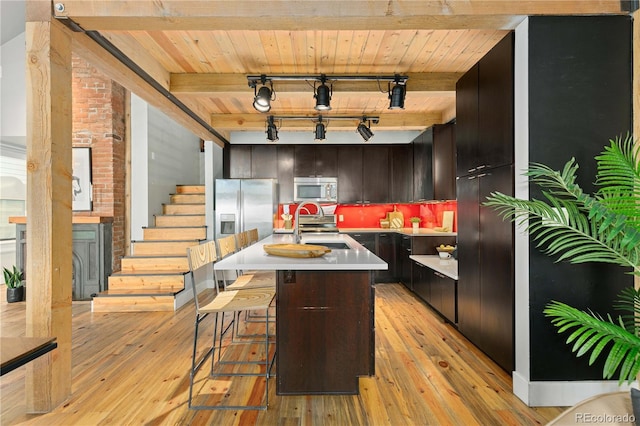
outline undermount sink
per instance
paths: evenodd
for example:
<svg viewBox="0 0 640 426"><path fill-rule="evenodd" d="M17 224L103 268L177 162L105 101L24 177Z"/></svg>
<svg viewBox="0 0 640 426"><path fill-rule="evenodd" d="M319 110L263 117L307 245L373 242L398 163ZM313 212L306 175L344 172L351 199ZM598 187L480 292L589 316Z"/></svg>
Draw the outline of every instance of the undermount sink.
<svg viewBox="0 0 640 426"><path fill-rule="evenodd" d="M317 245L324 246L331 249L350 249L349 245L343 242L333 242L311 241L306 241L306 240L302 242L305 244Z"/></svg>

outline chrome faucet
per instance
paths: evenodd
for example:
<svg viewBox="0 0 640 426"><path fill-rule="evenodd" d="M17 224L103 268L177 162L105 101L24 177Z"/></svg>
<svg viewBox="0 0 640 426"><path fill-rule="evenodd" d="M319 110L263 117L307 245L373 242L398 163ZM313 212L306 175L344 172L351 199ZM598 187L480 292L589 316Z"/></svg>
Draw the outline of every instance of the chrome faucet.
<svg viewBox="0 0 640 426"><path fill-rule="evenodd" d="M303 206L309 205L313 205L317 207L318 213L321 217L324 217L324 212L322 208L318 203L310 201L302 201L298 206L295 213L294 241L297 244L299 244L301 240L300 231L300 224L299 217L301 209L305 208L308 213L310 211Z"/></svg>

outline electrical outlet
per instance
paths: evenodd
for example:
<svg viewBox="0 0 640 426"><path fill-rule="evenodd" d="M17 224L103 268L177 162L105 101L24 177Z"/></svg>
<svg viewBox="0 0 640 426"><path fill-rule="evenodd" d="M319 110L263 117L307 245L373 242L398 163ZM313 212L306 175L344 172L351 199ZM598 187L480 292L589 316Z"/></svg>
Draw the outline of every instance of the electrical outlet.
<svg viewBox="0 0 640 426"><path fill-rule="evenodd" d="M344 217L341 213L339 216L339 222L343 222L344 221Z"/></svg>

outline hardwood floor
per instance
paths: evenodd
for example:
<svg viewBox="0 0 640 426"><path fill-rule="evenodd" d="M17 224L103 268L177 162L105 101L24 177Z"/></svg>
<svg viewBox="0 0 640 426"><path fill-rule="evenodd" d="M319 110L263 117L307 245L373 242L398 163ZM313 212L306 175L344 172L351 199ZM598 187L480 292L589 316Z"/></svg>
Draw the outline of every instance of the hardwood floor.
<svg viewBox="0 0 640 426"><path fill-rule="evenodd" d="M268 411L196 411L187 409L187 400L194 314L191 303L176 312L109 313L91 313L89 302L73 302L73 384L70 399L50 413L40 415L24 414L24 366L0 378L1 424L92 425L106 424L187 425L213 424L228 425L460 425L528 425L545 424L563 411L560 407L529 408L512 394L510 377L425 305L399 284L377 284L376 289L376 377L360 378L360 396L275 396L275 379L269 382L270 405ZM198 380L198 391L209 394L210 398L259 400L264 392L264 379L242 378L230 385L223 381L212 381L204 376ZM24 336L24 303L8 304L1 300L1 331L3 336Z"/></svg>

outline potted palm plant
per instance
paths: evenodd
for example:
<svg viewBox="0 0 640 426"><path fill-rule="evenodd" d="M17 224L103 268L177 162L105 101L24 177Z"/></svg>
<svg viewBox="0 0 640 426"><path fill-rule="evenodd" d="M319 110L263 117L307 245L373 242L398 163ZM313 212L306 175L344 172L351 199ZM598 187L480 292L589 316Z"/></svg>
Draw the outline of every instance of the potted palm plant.
<svg viewBox="0 0 640 426"><path fill-rule="evenodd" d="M14 265L11 270L5 267L4 266L3 271L4 280L7 287L7 302L9 303L18 302L24 300L23 272L18 268Z"/></svg>
<svg viewBox="0 0 640 426"><path fill-rule="evenodd" d="M640 156L632 136L611 141L597 157L596 194L585 194L576 182L577 165L574 158L567 162L562 171L556 171L542 164L532 164L527 173L531 181L541 187L546 200L524 200L493 192L484 204L493 207L504 217L524 226L544 253L573 263L604 262L630 268L635 277L640 275ZM557 328L559 333L570 333L567 342L578 357L590 353L590 366L601 355L606 356L602 375L604 379L610 379L618 375L620 384L634 382L640 371L640 291L630 287L623 290L615 307L622 312L616 317L578 310L559 301L550 301L543 312Z"/></svg>

